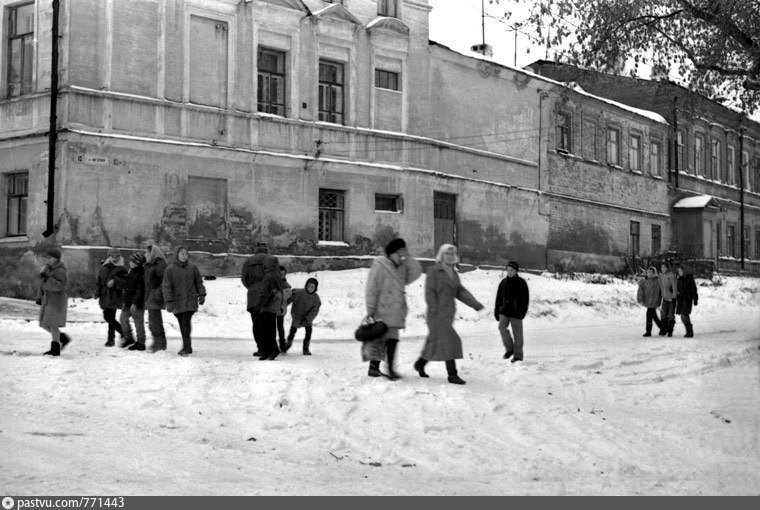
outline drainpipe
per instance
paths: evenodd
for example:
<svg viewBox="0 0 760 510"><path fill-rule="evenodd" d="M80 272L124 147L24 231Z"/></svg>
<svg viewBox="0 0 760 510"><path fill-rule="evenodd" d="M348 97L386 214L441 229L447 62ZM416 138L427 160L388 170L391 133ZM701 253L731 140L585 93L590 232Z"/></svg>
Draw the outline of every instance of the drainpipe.
<svg viewBox="0 0 760 510"><path fill-rule="evenodd" d="M41 234L46 238L52 235L56 231L55 220L55 176L56 154L57 130L57 106L58 84L58 67L59 53L58 49L59 29L59 6L60 0L53 0L52 5L53 9L52 14L52 52L50 98L50 119L49 136L48 159L48 190L46 203L47 211L46 230Z"/></svg>
<svg viewBox="0 0 760 510"><path fill-rule="evenodd" d="M745 251L744 246L745 242L744 235L745 218L744 211L744 182L743 159L744 133L746 128L740 126L740 130L739 161L740 196L740 253L741 269L745 269Z"/></svg>

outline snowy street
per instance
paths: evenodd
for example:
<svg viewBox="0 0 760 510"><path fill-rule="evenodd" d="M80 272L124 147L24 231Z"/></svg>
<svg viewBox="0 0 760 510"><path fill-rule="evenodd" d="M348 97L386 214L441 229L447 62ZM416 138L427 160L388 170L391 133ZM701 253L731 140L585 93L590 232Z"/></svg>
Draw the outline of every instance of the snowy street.
<svg viewBox="0 0 760 510"><path fill-rule="evenodd" d="M465 386L447 384L443 362L428 365L429 379L420 379L412 367L425 339L423 277L409 289L409 327L402 335L398 367L402 381L368 378L352 333L362 316L365 270L318 273L323 307L316 321L311 358L300 354L301 329L290 352L271 362L251 357L250 319L244 311L245 293L236 279L208 280L209 304L194 318L194 355L178 358L180 343L175 319L164 313L170 350L156 355L103 347L105 328L94 300L71 300L69 333L75 339L58 360L40 356L50 340L32 319L36 306L0 299L0 369L2 402L0 487L8 494L211 495L414 495L580 495L758 495L760 473L760 280L728 277L721 287L698 281L701 302L692 316L696 337L686 340L679 320L673 338L643 338L644 310L635 304L635 284L615 279L604 285L526 274L533 304L525 325L525 362L516 365L502 359L503 350L493 317L482 318L460 303L456 326L464 342L465 358L458 363ZM476 271L462 275L462 283L491 310L501 271ZM296 273L287 277L295 289L313 274Z"/></svg>

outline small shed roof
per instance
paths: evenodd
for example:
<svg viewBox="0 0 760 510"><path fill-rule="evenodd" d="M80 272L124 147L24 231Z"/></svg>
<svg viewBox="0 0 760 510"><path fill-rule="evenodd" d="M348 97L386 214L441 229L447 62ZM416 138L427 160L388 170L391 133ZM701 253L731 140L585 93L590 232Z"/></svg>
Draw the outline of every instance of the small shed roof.
<svg viewBox="0 0 760 510"><path fill-rule="evenodd" d="M700 195L696 196L681 199L673 205L673 209L701 209L707 207L719 207L719 205L715 199L715 198L709 195Z"/></svg>

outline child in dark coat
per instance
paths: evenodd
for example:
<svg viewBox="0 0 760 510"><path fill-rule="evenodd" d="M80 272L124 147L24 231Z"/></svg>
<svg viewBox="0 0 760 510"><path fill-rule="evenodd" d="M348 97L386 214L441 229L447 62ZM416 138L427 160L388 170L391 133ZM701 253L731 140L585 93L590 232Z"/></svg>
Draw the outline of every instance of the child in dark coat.
<svg viewBox="0 0 760 510"><path fill-rule="evenodd" d="M656 267L652 266L647 269L647 277L639 283L637 294L637 302L647 308L646 315L646 328L644 337L650 337L654 321L662 334L666 326L660 320L657 315L657 308L659 308L662 301L661 289Z"/></svg>
<svg viewBox="0 0 760 510"><path fill-rule="evenodd" d="M311 355L309 348L311 339L313 322L318 313L321 306L321 301L317 293L318 281L314 278L309 278L306 283L305 288L293 290L292 295L291 325L285 351L289 350L292 345L294 338L298 328L304 327L305 331L305 337L303 341L302 351L303 355Z"/></svg>
<svg viewBox="0 0 760 510"><path fill-rule="evenodd" d="M130 350L145 351L145 338L144 310L145 288L144 273L145 255L141 252L137 252L131 255L129 264L130 268L126 276L123 295L124 305L120 317L120 322L124 336L124 340L121 346ZM135 337L130 324L130 319L134 320L136 335Z"/></svg>
<svg viewBox="0 0 760 510"><path fill-rule="evenodd" d="M689 266L683 265L678 267L677 289L676 306L675 313L679 315L685 327L686 331L685 337L693 337L693 326L690 319L690 315L692 311L692 304L697 307L698 301L698 293L692 270Z"/></svg>
<svg viewBox="0 0 760 510"><path fill-rule="evenodd" d="M174 261L166 270L163 277L162 288L166 309L177 318L181 333L183 346L177 355L186 356L192 354L191 334L192 330L192 316L197 311L199 306L205 304L206 291L199 268L190 262L187 248L181 245L176 248Z"/></svg>
<svg viewBox="0 0 760 510"><path fill-rule="evenodd" d="M123 298L122 294L127 271L125 267L124 260L117 248L109 248L108 255L101 268L97 280L95 297L99 299L99 304L103 312L103 316L108 325L107 341L104 346L110 347L115 345L115 335L117 331L123 340L124 336L120 323L116 318L116 311L123 309Z"/></svg>
<svg viewBox="0 0 760 510"><path fill-rule="evenodd" d="M70 342L70 338L58 329L66 326L68 298L66 293L67 279L67 274L65 266L61 261L61 250L54 246L46 251L46 265L40 274L41 282L37 303L41 306L39 316L40 327L51 333L51 349L43 354L47 355L59 356L62 349Z"/></svg>

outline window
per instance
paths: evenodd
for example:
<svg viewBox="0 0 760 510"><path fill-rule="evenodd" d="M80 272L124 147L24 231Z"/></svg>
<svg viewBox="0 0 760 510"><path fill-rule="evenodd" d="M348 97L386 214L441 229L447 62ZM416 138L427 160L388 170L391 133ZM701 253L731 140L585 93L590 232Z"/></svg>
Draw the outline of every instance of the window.
<svg viewBox="0 0 760 510"><path fill-rule="evenodd" d="M400 91L399 84L399 73L377 69L375 71L375 87L380 88L396 91Z"/></svg>
<svg viewBox="0 0 760 510"><path fill-rule="evenodd" d="M749 158L749 153L746 151L742 151L741 163L738 169L737 176L737 183L743 183L744 188L747 189L749 184L748 166Z"/></svg>
<svg viewBox="0 0 760 510"><path fill-rule="evenodd" d="M677 160L676 164L679 171L685 171L687 167L686 161L684 159L684 134L681 130L677 132L676 150L676 154Z"/></svg>
<svg viewBox="0 0 760 510"><path fill-rule="evenodd" d="M694 158L694 169L695 175L705 175L704 156L704 140L702 135L695 135Z"/></svg>
<svg viewBox="0 0 760 510"><path fill-rule="evenodd" d="M629 138L629 169L637 171L641 171L641 137L637 135L631 135Z"/></svg>
<svg viewBox="0 0 760 510"><path fill-rule="evenodd" d="M344 241L343 237L345 208L345 192L339 190L319 189L319 196L318 241Z"/></svg>
<svg viewBox="0 0 760 510"><path fill-rule="evenodd" d="M661 166L662 160L662 144L659 142L651 141L651 175L658 176L662 176L662 170Z"/></svg>
<svg viewBox="0 0 760 510"><path fill-rule="evenodd" d="M397 18L397 0L378 0L378 7L377 14L380 16L390 17Z"/></svg>
<svg viewBox="0 0 760 510"><path fill-rule="evenodd" d="M32 89L32 75L34 56L33 42L34 36L34 2L11 7L7 9L8 21L8 35L7 46L8 50L7 71L7 94L10 98L30 93Z"/></svg>
<svg viewBox="0 0 760 510"><path fill-rule="evenodd" d="M723 181L725 180L723 175L721 163L721 146L720 141L716 140L712 140L711 145L711 171L713 180L718 180Z"/></svg>
<svg viewBox="0 0 760 510"><path fill-rule="evenodd" d="M735 155L735 148L732 146L727 146L727 161L726 182L730 184L735 184L735 173L736 171L735 166L736 162Z"/></svg>
<svg viewBox="0 0 760 510"><path fill-rule="evenodd" d="M727 226L727 251L728 251L727 255L731 257L736 257L735 234L735 227L731 225Z"/></svg>
<svg viewBox="0 0 760 510"><path fill-rule="evenodd" d="M651 227L651 254L658 254L661 250L661 229L660 225L654 225L654 223Z"/></svg>
<svg viewBox="0 0 760 510"><path fill-rule="evenodd" d="M186 192L188 239L227 239L227 219L228 183L226 179L211 178L196 176L188 176Z"/></svg>
<svg viewBox="0 0 760 510"><path fill-rule="evenodd" d="M750 248L751 248L750 230L749 226L745 226L743 230L744 236L743 240L744 252L744 258L751 258Z"/></svg>
<svg viewBox="0 0 760 510"><path fill-rule="evenodd" d="M755 233L755 259L760 259L760 230L756 230Z"/></svg>
<svg viewBox="0 0 760 510"><path fill-rule="evenodd" d="M722 234L722 225L721 221L716 221L716 247L718 255L719 256L723 255Z"/></svg>
<svg viewBox="0 0 760 510"><path fill-rule="evenodd" d="M630 221L630 239L631 255L638 256L640 253L640 223L636 221Z"/></svg>
<svg viewBox="0 0 760 510"><path fill-rule="evenodd" d="M620 133L619 129L615 128L607 128L607 163L611 165L619 165L620 156L619 151L619 145Z"/></svg>
<svg viewBox="0 0 760 510"><path fill-rule="evenodd" d="M6 176L7 197L6 236L21 236L27 234L27 214L28 192L28 172L11 174Z"/></svg>
<svg viewBox="0 0 760 510"><path fill-rule="evenodd" d="M344 120L344 72L342 64L330 61L320 60L319 65L319 112L318 116L319 120L339 124L343 124Z"/></svg>
<svg viewBox="0 0 760 510"><path fill-rule="evenodd" d="M557 116L557 149L562 151L571 152L571 134L572 116L568 113L559 112Z"/></svg>
<svg viewBox="0 0 760 510"><path fill-rule="evenodd" d="M403 201L400 195L380 194L375 194L375 211L399 212L403 212Z"/></svg>
<svg viewBox="0 0 760 510"><path fill-rule="evenodd" d="M285 65L285 53L278 51L263 48L259 48L258 53L258 82L257 97L258 111L268 113L285 116L285 92L286 88Z"/></svg>

